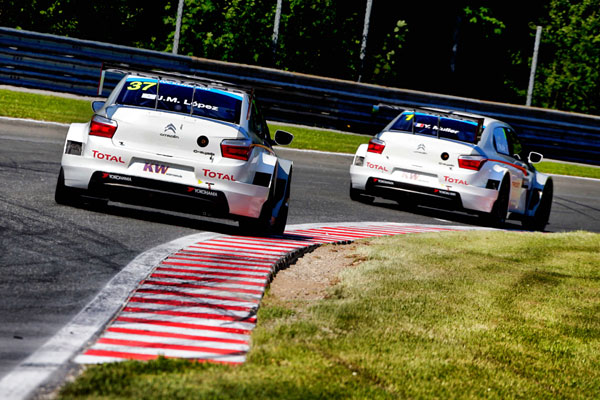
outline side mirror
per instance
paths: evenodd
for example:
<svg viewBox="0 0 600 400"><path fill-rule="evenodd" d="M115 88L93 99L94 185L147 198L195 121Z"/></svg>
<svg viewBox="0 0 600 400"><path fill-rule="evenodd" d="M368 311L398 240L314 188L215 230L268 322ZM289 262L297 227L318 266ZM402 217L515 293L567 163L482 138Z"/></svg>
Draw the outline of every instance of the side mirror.
<svg viewBox="0 0 600 400"><path fill-rule="evenodd" d="M528 158L528 162L531 164L533 164L541 162L543 159L543 155L539 153L535 152L530 152Z"/></svg>
<svg viewBox="0 0 600 400"><path fill-rule="evenodd" d="M96 113L105 105L105 101L93 101L91 105L92 106L92 110Z"/></svg>
<svg viewBox="0 0 600 400"><path fill-rule="evenodd" d="M278 130L275 132L274 139L275 143L279 145L289 145L292 141L294 137L291 133L282 130Z"/></svg>

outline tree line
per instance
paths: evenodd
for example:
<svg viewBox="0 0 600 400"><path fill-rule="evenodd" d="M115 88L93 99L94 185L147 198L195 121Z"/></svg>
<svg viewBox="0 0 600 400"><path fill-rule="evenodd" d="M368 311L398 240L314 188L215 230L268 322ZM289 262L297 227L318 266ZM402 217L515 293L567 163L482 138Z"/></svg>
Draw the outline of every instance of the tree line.
<svg viewBox="0 0 600 400"><path fill-rule="evenodd" d="M600 112L600 0L529 0L526 4L503 0L459 0L446 2L373 0L365 58L361 60L360 53L367 0L283 0L278 40L274 49L272 40L277 0L185 0L178 54L268 67L316 75L363 82L394 87L517 104L525 104L531 66L536 25L543 28L532 101L533 106L593 114ZM0 24L8 27L162 51L172 51L178 0L104 0L100 2L84 2L80 0L0 0Z"/></svg>

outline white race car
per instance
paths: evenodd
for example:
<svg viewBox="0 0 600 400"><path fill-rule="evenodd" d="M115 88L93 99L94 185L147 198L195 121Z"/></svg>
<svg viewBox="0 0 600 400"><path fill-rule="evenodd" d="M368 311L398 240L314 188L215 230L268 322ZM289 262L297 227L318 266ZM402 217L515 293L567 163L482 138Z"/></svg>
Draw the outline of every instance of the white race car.
<svg viewBox="0 0 600 400"><path fill-rule="evenodd" d="M223 83L195 77L154 72L120 71L125 74L106 101L96 101L91 104L95 114L89 123L72 123L66 138L55 195L58 204L80 204L89 200L104 203L108 200L238 220L242 229L257 233L283 233L286 224L293 162L278 158L272 148L274 144L287 145L294 137L285 131L276 131L273 141L252 92Z"/></svg>
<svg viewBox="0 0 600 400"><path fill-rule="evenodd" d="M513 128L500 121L482 116L430 109L411 109L407 108L367 144L361 145L357 151L350 169L351 180L350 197L354 200L369 202L376 196L408 204L422 204L440 208L462 210L482 215L488 224L501 227L508 217L519 219L527 229L544 230L549 218L553 194L553 183L550 177L537 171L532 164L542 161L542 155L534 152L524 155L522 147Z"/></svg>

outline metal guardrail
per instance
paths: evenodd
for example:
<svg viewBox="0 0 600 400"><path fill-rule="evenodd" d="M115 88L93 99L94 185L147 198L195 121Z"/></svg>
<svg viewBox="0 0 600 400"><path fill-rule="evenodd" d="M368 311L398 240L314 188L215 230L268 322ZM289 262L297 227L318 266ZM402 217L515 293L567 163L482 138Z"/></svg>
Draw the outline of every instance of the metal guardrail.
<svg viewBox="0 0 600 400"><path fill-rule="evenodd" d="M264 106L266 117L271 120L373 135L381 130L396 114L391 111L373 112L373 105L380 103L403 105L411 107L435 107L487 115L508 122L516 128L523 142L529 149L540 152L549 158L600 165L600 116L594 116L492 102L358 83L264 68L159 52L0 27L0 83L91 96L97 95L101 63L117 64L122 63L135 68L155 68L189 74L194 74L254 87L258 98ZM109 74L105 79L102 96L106 97L119 78Z"/></svg>

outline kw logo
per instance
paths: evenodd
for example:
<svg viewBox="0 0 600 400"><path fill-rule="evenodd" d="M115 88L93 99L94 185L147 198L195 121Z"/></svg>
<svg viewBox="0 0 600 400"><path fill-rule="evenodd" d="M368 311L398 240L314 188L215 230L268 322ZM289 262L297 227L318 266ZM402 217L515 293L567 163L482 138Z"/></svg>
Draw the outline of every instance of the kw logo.
<svg viewBox="0 0 600 400"><path fill-rule="evenodd" d="M168 171L169 167L164 165L160 165L148 163L145 163L145 165L143 171L146 172L159 173L164 175Z"/></svg>

